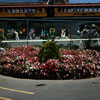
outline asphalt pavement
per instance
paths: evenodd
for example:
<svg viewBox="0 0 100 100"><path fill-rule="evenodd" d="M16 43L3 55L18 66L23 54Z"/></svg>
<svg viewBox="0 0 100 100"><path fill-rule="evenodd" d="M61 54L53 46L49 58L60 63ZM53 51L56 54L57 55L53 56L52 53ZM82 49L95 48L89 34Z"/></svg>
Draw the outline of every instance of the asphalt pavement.
<svg viewBox="0 0 100 100"><path fill-rule="evenodd" d="M0 76L0 100L100 100L100 78L83 79L77 80L39 80L25 79L21 79L9 77L1 75Z"/></svg>

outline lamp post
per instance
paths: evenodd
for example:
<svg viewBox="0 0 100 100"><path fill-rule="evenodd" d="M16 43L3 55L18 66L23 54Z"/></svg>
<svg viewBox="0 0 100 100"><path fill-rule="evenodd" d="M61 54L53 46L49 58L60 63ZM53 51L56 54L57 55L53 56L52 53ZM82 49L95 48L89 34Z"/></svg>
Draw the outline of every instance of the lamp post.
<svg viewBox="0 0 100 100"><path fill-rule="evenodd" d="M27 19L27 47L28 45L28 41L29 29L29 19Z"/></svg>
<svg viewBox="0 0 100 100"><path fill-rule="evenodd" d="M26 14L26 16L27 20L26 18L27 24L27 45L28 47L28 42L29 30L29 20L31 17L30 12L29 10Z"/></svg>

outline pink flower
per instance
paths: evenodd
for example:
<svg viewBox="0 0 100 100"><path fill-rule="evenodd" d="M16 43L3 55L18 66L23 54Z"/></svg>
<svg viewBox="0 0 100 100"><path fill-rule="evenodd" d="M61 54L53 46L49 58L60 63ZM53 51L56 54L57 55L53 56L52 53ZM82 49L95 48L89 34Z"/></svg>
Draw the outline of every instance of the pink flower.
<svg viewBox="0 0 100 100"><path fill-rule="evenodd" d="M8 63L6 66L7 68L11 67L11 64Z"/></svg>

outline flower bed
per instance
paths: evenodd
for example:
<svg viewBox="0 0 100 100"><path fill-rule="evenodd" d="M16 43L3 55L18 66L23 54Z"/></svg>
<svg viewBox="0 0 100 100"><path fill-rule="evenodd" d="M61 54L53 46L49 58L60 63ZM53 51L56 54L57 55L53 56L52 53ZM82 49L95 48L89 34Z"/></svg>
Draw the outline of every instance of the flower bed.
<svg viewBox="0 0 100 100"><path fill-rule="evenodd" d="M40 48L38 47L29 46L27 47L16 47L9 49L3 50L1 54L1 59L0 74L2 74L17 77L27 78L42 79L76 79L83 78L96 77L98 74L98 68L100 65L100 53L94 50L66 50L62 48L61 48L59 52L60 52L61 56L61 60L57 59L50 59L45 62L39 62L38 53L39 55Z"/></svg>

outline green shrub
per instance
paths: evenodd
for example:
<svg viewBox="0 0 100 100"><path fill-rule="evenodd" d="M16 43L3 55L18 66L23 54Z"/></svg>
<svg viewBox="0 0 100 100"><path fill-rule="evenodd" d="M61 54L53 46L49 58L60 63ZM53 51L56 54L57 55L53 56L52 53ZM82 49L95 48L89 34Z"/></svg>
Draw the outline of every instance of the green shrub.
<svg viewBox="0 0 100 100"><path fill-rule="evenodd" d="M2 47L2 39L3 41L2 33L0 31L0 47Z"/></svg>
<svg viewBox="0 0 100 100"><path fill-rule="evenodd" d="M51 58L57 59L61 59L58 46L56 44L54 41L48 41L47 43L46 41L40 50L39 57L40 61L44 61L43 62L48 60L49 59L53 59Z"/></svg>
<svg viewBox="0 0 100 100"><path fill-rule="evenodd" d="M2 40L4 40L4 36L3 38L1 31L0 33L0 47L4 47L2 48L8 47L7 43L2 43Z"/></svg>

